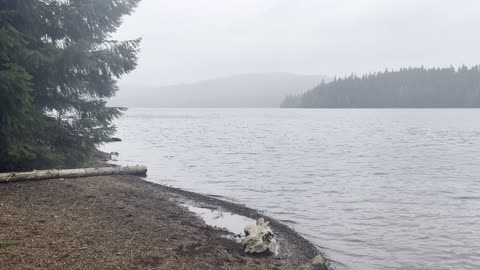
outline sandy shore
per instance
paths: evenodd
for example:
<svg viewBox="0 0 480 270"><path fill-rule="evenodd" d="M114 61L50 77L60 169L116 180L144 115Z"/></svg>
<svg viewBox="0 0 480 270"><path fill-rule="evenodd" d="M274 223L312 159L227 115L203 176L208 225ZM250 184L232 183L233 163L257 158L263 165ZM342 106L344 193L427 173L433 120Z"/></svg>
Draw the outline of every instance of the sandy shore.
<svg viewBox="0 0 480 270"><path fill-rule="evenodd" d="M315 247L286 226L273 220L271 224L281 244L279 257L245 255L240 245L224 237L225 232L209 227L199 218L177 203L186 200L193 201L203 207L219 208L256 219L261 216L258 212L241 206L201 195L155 184L130 176L113 176L111 177L95 177L0 184L0 269L327 269L322 265L312 265L314 258L319 254Z"/></svg>

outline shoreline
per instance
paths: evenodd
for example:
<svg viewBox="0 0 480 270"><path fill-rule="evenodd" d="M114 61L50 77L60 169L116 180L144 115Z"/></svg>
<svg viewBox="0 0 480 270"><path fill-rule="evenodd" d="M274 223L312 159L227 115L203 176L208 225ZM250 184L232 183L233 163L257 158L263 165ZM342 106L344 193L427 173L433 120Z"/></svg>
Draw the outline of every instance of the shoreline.
<svg viewBox="0 0 480 270"><path fill-rule="evenodd" d="M328 265L328 261L323 253L312 243L297 232L292 228L275 219L263 214L258 210L253 209L241 204L231 202L215 198L210 196L188 191L178 188L166 186L152 182L145 181L154 185L158 185L167 192L171 193L174 200L180 203L191 202L198 207L224 211L256 220L261 217L265 218L270 222L270 226L277 235L281 251L278 258L290 260L293 265L302 265L309 266L316 256L320 256ZM329 269L327 268L317 268L320 269Z"/></svg>
<svg viewBox="0 0 480 270"><path fill-rule="evenodd" d="M267 216L273 230L277 235L280 246L279 256L245 255L242 246L224 237L225 231L208 226L201 218L180 205L183 202L192 202L202 208L217 209L255 219L264 216L254 209L200 194L158 184L133 176L123 175L79 178L62 180L58 179L0 184L0 212L6 213L0 217L0 261L4 261L8 269L61 269L65 267L72 269L86 269L93 266L98 270L98 260L108 262L100 269L122 268L145 269L328 269L322 264L313 264L314 259L324 258L314 245L287 226ZM127 250L117 253L119 244ZM59 257L57 256L59 251L69 251ZM76 235L72 241L72 235Z"/></svg>

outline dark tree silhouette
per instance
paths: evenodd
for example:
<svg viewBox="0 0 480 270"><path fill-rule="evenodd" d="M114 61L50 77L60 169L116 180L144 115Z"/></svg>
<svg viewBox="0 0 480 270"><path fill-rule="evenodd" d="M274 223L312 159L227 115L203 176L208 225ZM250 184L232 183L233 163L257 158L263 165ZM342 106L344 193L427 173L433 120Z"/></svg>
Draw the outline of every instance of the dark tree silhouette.
<svg viewBox="0 0 480 270"><path fill-rule="evenodd" d="M457 69L453 67L428 69L422 68L409 68L396 71L388 71L359 76L354 75L334 80L328 83L323 82L313 89L301 95L286 97L280 107L327 108L455 108L480 107L480 66L469 67L463 66Z"/></svg>

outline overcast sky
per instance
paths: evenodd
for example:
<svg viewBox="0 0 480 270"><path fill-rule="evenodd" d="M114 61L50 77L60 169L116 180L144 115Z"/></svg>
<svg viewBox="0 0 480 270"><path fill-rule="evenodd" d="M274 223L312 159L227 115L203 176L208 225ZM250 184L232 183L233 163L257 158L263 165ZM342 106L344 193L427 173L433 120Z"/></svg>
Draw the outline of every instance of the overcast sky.
<svg viewBox="0 0 480 270"><path fill-rule="evenodd" d="M134 14L127 18L115 37L121 39L143 38L138 68L123 79L122 83L161 84L181 83L236 74L260 72L288 72L302 74L344 75L353 72L359 74L383 69L423 65L427 66L472 65L480 63L480 1L476 0L142 0Z"/></svg>

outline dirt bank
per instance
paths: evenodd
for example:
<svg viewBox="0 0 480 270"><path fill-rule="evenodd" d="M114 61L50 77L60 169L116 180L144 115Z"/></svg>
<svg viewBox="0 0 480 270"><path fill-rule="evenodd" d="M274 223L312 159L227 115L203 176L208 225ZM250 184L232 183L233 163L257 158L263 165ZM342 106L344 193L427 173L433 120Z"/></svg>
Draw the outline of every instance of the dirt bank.
<svg viewBox="0 0 480 270"><path fill-rule="evenodd" d="M313 266L311 262L318 253L314 246L280 223L273 221L272 226L280 239L282 253L277 257L248 256L243 253L240 245L223 237L224 233L208 226L199 218L174 202L180 200L192 200L206 207L218 207L253 218L261 216L256 212L244 207L196 194L147 182L132 176L107 176L59 180L51 180L0 184L0 269L325 269L321 266Z"/></svg>

